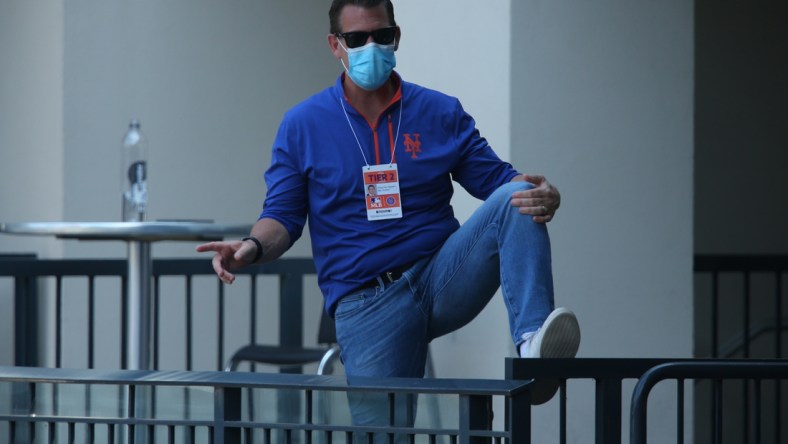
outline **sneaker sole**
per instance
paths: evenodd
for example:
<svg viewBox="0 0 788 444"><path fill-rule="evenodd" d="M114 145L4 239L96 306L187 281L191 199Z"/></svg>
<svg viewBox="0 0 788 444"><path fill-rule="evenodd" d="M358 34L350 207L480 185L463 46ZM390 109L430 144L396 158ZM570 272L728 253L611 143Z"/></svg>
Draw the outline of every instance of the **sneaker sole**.
<svg viewBox="0 0 788 444"><path fill-rule="evenodd" d="M580 338L579 325L575 316L570 310L560 308L553 311L544 322L544 331L539 351L541 358L574 358L579 348ZM538 405L546 403L554 397L560 386L560 380L542 379L533 381L531 392L531 405Z"/></svg>
<svg viewBox="0 0 788 444"><path fill-rule="evenodd" d="M545 330L542 336L542 341L540 345L540 357L545 358L574 358L579 348L580 338L580 332L579 325L575 316L570 310L560 308L553 311L546 320L543 327Z"/></svg>

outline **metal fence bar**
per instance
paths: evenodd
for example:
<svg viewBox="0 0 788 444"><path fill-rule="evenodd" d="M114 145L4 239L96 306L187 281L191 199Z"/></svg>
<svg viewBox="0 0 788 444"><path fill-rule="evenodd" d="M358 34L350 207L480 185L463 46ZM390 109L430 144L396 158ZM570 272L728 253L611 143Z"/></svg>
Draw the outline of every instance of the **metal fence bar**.
<svg viewBox="0 0 788 444"><path fill-rule="evenodd" d="M87 368L95 368L95 276L89 275L88 278L88 300L87 305L88 319L87 344L88 342L87 361Z"/></svg>
<svg viewBox="0 0 788 444"><path fill-rule="evenodd" d="M257 339L257 300L256 296L257 292L257 285L258 281L257 276L253 276L250 283L249 306L249 335L248 339L249 343L255 343Z"/></svg>
<svg viewBox="0 0 788 444"><path fill-rule="evenodd" d="M240 443L241 429L236 427L226 427L226 423L241 420L241 388L215 387L215 398L213 436L213 441L215 444L234 443Z"/></svg>
<svg viewBox="0 0 788 444"><path fill-rule="evenodd" d="M56 276L55 299L55 367L62 367L62 308L63 303L62 301L63 295L62 284L63 276Z"/></svg>
<svg viewBox="0 0 788 444"><path fill-rule="evenodd" d="M533 380L535 384L540 384L540 380L560 380L563 386L569 379L584 379L595 380L596 389L595 408L595 443L621 443L621 415L622 393L621 384L624 379L638 379L647 371L655 366L677 360L663 359L538 359L506 358L506 379L521 380ZM561 410L560 414L565 416L565 410ZM564 423L568 418L563 418L560 422Z"/></svg>
<svg viewBox="0 0 788 444"><path fill-rule="evenodd" d="M713 379L713 395L712 414L713 442L716 443L721 443L722 439L723 411L722 401L723 383L722 379Z"/></svg>
<svg viewBox="0 0 788 444"><path fill-rule="evenodd" d="M781 333L783 329L782 320L782 271L778 270L774 272L775 278L775 303L776 325L776 331L779 333L776 335L775 348L775 358L782 358L782 337Z"/></svg>
<svg viewBox="0 0 788 444"><path fill-rule="evenodd" d="M188 274L185 278L186 289L185 294L185 318L186 332L185 336L186 366L186 370L193 370L193 341L192 339L194 331L193 316L193 276Z"/></svg>
<svg viewBox="0 0 788 444"><path fill-rule="evenodd" d="M746 271L743 274L742 299L742 330L744 334L743 350L744 358L750 358L750 301L751 297L750 296L751 287L750 282L750 272Z"/></svg>
<svg viewBox="0 0 788 444"><path fill-rule="evenodd" d="M711 311L710 315L711 327L711 357L721 357L725 358L729 356L720 356L719 333L719 283L720 273L737 273L742 275L744 280L743 296L744 306L742 312L743 335L744 339L741 345L745 357L749 357L751 351L749 342L752 290L750 284L750 275L755 272L773 274L776 278L776 288L774 300L776 319L774 331L775 335L775 358L782 358L781 335L785 328L782 318L782 277L788 270L788 255L694 255L694 273L711 273Z"/></svg>
<svg viewBox="0 0 788 444"><path fill-rule="evenodd" d="M754 356L753 342L766 333L773 337L773 352L771 357L778 359L782 358L783 334L788 330L783 317L783 278L788 269L788 255L696 255L694 262L694 273L709 273L711 277L711 323L710 356L727 358L739 351L746 357ZM724 346L719 345L720 292L720 273L736 274L742 276L741 299L742 303L741 318L742 330L741 339ZM721 418L723 412L721 403L722 383L713 383L711 393L711 407L709 411L712 427L712 438L719 442L722 438ZM737 411L741 413L743 428L740 439L747 440L761 430L750 430L750 402L742 402L740 406L727 406L725 410ZM774 293L756 293L757 287L753 287L752 274L758 272L773 276ZM775 384L773 408L761 413L770 415L782 411L782 382L776 379ZM767 322L757 319L751 319L754 307L774 307L769 312L774 314L774 322L770 318ZM778 416L770 430L777 442L781 442L782 422ZM750 385L742 382L743 399L747 400L750 396ZM753 324L756 329L751 332Z"/></svg>
<svg viewBox="0 0 788 444"><path fill-rule="evenodd" d="M39 278L50 278L54 280L54 293L52 305L54 312L54 331L52 341L54 352L54 367L62 367L64 355L63 347L64 309L73 298L65 292L65 278L82 277L87 279L88 290L87 295L88 337L86 341L88 368L94 367L96 355L95 303L98 297L95 288L95 278L100 277L117 277L121 280L120 315L120 368L126 368L128 363L126 354L128 339L125 311L128 303L126 259L37 259L33 256L3 255L0 275L14 278L15 297L14 308L17 313L15 325L15 364L28 366L41 365L36 359L37 351L33 342L37 337L37 309L34 305L37 301L36 287ZM316 273L312 259L287 258L268 264L249 266L236 274L249 276L255 292L259 288L255 278L260 275L279 275L282 282L280 289L280 304L285 312L292 309L297 312L282 314L280 333L287 343L301 343L303 335L299 328L301 324L303 276ZM192 303L192 277L196 275L214 276L210 261L203 259L180 259L155 259L153 263L154 293L151 297L157 304L161 304L160 277L165 276L183 276L187 283L187 369L194 369L192 335L194 329ZM217 278L218 297L217 370L223 367L226 318L224 287ZM153 309L154 323L150 328L156 339L153 343L153 368L160 368L160 306ZM251 293L253 304L256 294ZM256 331L251 331L252 337L256 336Z"/></svg>
<svg viewBox="0 0 788 444"><path fill-rule="evenodd" d="M715 358L718 357L719 349L719 273L716 271L712 271L711 310L711 357Z"/></svg>
<svg viewBox="0 0 788 444"><path fill-rule="evenodd" d="M120 356L121 368L128 368L128 357L127 353L128 347L127 345L129 340L128 333L128 322L125 315L125 310L128 305L128 278L125 273L121 277L121 295L119 305L119 314L121 321L121 328L120 335L121 339L120 350Z"/></svg>
<svg viewBox="0 0 788 444"><path fill-rule="evenodd" d="M677 424L677 444L683 444L684 440L684 403L685 399L684 392L684 379L677 379L677 410L676 414Z"/></svg>
<svg viewBox="0 0 788 444"><path fill-rule="evenodd" d="M542 379L558 379L562 381L587 379L596 381L596 400L595 407L596 428L595 432L596 442L608 443L621 441L621 399L620 384L623 379L639 379L651 369L663 364L708 362L706 360L680 359L538 359L507 358L506 363L506 379L533 380L536 385ZM722 422L723 404L722 379L712 381L712 394L715 398L710 410L713 442L722 442ZM683 442L684 428L684 383L680 381L676 391L680 405L676 410L677 432L677 442ZM776 362L788 365L787 361L773 360L710 360L719 363L748 364L768 362ZM775 405L774 416L779 419L783 413L779 405ZM738 408L745 400L741 399L729 407ZM565 410L559 405L559 415L566 416ZM571 418L563 417L560 422L571 422ZM694 379L689 374L685 379ZM788 377L788 371L782 377ZM748 433L752 436L752 427ZM779 442L779 436L775 443Z"/></svg>
<svg viewBox="0 0 788 444"><path fill-rule="evenodd" d="M753 416L754 420L753 433L753 444L761 444L761 427L762 423L761 406L761 398L762 380L753 380L754 385L753 396L753 401L754 409Z"/></svg>
<svg viewBox="0 0 788 444"><path fill-rule="evenodd" d="M633 392L631 405L630 424L630 444L647 444L647 410L649 393L658 382L668 379L714 379L720 381L724 379L760 380L765 379L779 380L788 378L788 362L774 360L770 361L751 360L745 361L698 360L691 362L671 362L659 365L647 371L639 380ZM721 434L716 436L714 442L720 442Z"/></svg>
<svg viewBox="0 0 788 444"><path fill-rule="evenodd" d="M561 381L559 390L560 402L559 413L560 429L559 444L566 444L567 440L567 418L566 420L567 412L567 384L565 380Z"/></svg>
<svg viewBox="0 0 788 444"><path fill-rule="evenodd" d="M152 296L152 309L151 313L152 317L152 340L153 344L159 344L160 342L161 305L161 288L160 286L161 276L154 276L152 280L153 281ZM156 370L160 370L160 349L157 345L152 352L152 369Z"/></svg>
<svg viewBox="0 0 788 444"><path fill-rule="evenodd" d="M94 301L94 279L99 276L118 276L125 282L125 260L5 260L0 268L0 276L14 276L15 289L34 291L38 277L53 277L55 289L54 301L55 309L55 364L63 366L64 329L63 306L72 299L63 293L64 278L74 276L88 277L88 365L93 367L96 353L93 349L95 314L91 312ZM713 293L719 293L719 273L734 271L744 273L745 288L743 318L745 326L745 338L749 337L749 329L752 301L750 272L773 272L775 276L775 294L774 307L776 322L769 324L775 326L775 353L778 358L782 356L782 340L781 333L785 323L782 319L782 305L783 277L788 266L788 257L716 257L696 256L695 272L711 272ZM314 274L314 266L310 259L298 260L286 260L250 267L239 273L250 276L253 290L250 295L250 323L250 338L255 338L257 277L262 274L280 275L280 294L283 306L295 309L289 313L301 313L303 308L301 298L303 274ZM626 376L632 374L632 366L641 371L646 362L635 360L625 360L628 372L619 372L604 367L615 364L608 361L598 365L583 359L584 370L570 369L565 371L552 369L545 373L531 371L526 379L562 376L561 402L567 397L564 388L567 379L586 377L593 379L611 378L612 383L601 382L597 395L597 403L604 406L604 412L596 411L597 415L617 413L620 418L620 402L616 408L610 400L616 398L615 389L617 385L620 399L620 379L640 376ZM182 259L174 260L154 260L154 276L177 275L187 277L187 287L191 287L191 275L213 275L210 262L203 259ZM713 384L712 424L716 424L713 434L716 440L722 439L722 380ZM762 430L751 427L750 417L760 418L762 408L755 404L744 411L744 429L742 439L757 439ZM291 332L287 326L301 325L300 317L293 323L291 317L280 321L280 334L303 339L301 330ZM620 443L620 427L614 427L612 423L602 421L604 432L599 435ZM712 354L719 354L718 343L719 326L716 314L712 320ZM762 387L757 384L752 390L746 382L743 388L746 398L763 398ZM775 380L774 410L779 413L781 406L781 381ZM125 366L126 359L125 352L125 324L121 329L121 366ZM562 443L566 438L566 406L562 404L561 411ZM778 414L773 427L779 443L781 435L781 422ZM219 364L221 369L224 342L223 337L218 346ZM126 285L122 283L121 311L126 304ZM751 355L753 350L746 340L742 345L745 355ZM224 325L224 305L221 299L219 305L221 314L219 324ZM188 342L187 352L190 369L193 344ZM712 300L713 313L719 313L719 301ZM55 402L60 394L56 385L51 392ZM192 323L192 314L190 308L187 322ZM189 325L189 341L193 325ZM56 411L60 403L54 402ZM158 357L158 346L154 356ZM125 322L122 312L120 318Z"/></svg>
<svg viewBox="0 0 788 444"><path fill-rule="evenodd" d="M774 412L781 412L782 386L782 382L778 380L774 382L776 387L775 393ZM774 431L776 438L776 442L783 442L781 439L781 434L782 430L781 425L781 421L778 419L774 421Z"/></svg>
<svg viewBox="0 0 788 444"><path fill-rule="evenodd" d="M622 414L621 407L622 391L621 387L622 383L622 378L609 378L604 377L596 379L596 444L610 444L621 443L621 418Z"/></svg>
<svg viewBox="0 0 788 444"><path fill-rule="evenodd" d="M776 325L775 358L782 359L782 332L784 327L782 324L782 292L783 274L782 270L775 270L775 303ZM776 387L774 405L774 410L778 412L780 411L782 395L781 382L781 381L775 381ZM778 417L774 422L774 432L777 442L781 442L781 422Z"/></svg>
<svg viewBox="0 0 788 444"><path fill-rule="evenodd" d="M37 281L28 277L16 277L14 281L13 309L14 335L13 343L14 351L14 361L28 366L37 364L38 340L38 323L35 315L38 311L38 300ZM0 268L4 268L7 262L13 262L23 260L34 261L38 259L35 253L0 253Z"/></svg>
<svg viewBox="0 0 788 444"><path fill-rule="evenodd" d="M338 439L341 435L390 434L414 437L418 435L455 437L462 443L487 442L491 440L515 443L528 442L521 418L528 417L527 392L528 381L449 379L370 379L349 386L343 378L337 377L293 374L229 372L169 372L0 367L0 384L7 383L45 384L57 386L72 384L89 387L97 385L124 387L123 395L119 400L126 405L125 413L114 418L105 415L94 417L90 411L83 415L51 415L34 410L23 413L0 414L0 423L10 423L12 439L19 439L19 425L64 424L83 428L98 424L119 427L112 431L128 443L134 443L139 438L151 438L157 428L175 427L189 433L194 440L194 429L208 430L211 442L222 444L239 442L249 429L275 432L285 438L301 438L324 432L333 432ZM352 426L314 423L310 420L300 422L274 423L241 420L241 390L246 387L256 389L293 390L310 399L315 391L347 392L352 391L371 392L396 396L414 396L418 394L455 395L466 408L461 409L457 423L464 425L460 428L417 428L396 426ZM213 419L176 419L150 418L144 411L149 401L152 387L192 387L212 390ZM491 397L504 397L509 424L501 430L491 430ZM304 402L311 409L316 405L312 402Z"/></svg>
<svg viewBox="0 0 788 444"><path fill-rule="evenodd" d="M302 300L303 288L302 275L290 272L280 274L280 315L279 324L280 344L287 346L300 346L303 341L303 333L300 327L303 320L294 316L303 312L303 298Z"/></svg>
<svg viewBox="0 0 788 444"><path fill-rule="evenodd" d="M217 358L216 369L221 371L224 367L224 334L225 312L225 285L219 280L217 280L218 289L217 290L217 331ZM299 293L298 298L300 299L301 294ZM297 326L301 327L300 322Z"/></svg>

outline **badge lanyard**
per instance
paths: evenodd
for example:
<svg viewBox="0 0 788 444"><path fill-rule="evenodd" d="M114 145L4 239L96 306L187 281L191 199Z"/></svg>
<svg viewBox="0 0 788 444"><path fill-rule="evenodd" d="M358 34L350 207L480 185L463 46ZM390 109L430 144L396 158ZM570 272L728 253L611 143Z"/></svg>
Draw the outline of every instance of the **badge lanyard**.
<svg viewBox="0 0 788 444"><path fill-rule="evenodd" d="M339 98L341 105L349 126L364 160L365 166L362 167L365 201L368 221L402 218L402 207L397 164L393 162L395 150L400 130L403 106L401 97L399 119L393 145L391 149L390 164L374 165L369 165L361 144L350 120L342 99Z"/></svg>

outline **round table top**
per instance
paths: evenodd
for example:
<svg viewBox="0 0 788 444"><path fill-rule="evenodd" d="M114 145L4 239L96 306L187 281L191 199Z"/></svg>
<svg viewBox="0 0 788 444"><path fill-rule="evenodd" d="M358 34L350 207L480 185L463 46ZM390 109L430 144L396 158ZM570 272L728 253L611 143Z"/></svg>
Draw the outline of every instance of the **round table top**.
<svg viewBox="0 0 788 444"><path fill-rule="evenodd" d="M177 241L200 240L216 240L232 236L246 236L250 231L252 226L248 224L219 224L203 221L152 221L150 222L36 222L0 223L0 233L27 235L52 235L64 239L99 240L152 241L159 241L170 240Z"/></svg>

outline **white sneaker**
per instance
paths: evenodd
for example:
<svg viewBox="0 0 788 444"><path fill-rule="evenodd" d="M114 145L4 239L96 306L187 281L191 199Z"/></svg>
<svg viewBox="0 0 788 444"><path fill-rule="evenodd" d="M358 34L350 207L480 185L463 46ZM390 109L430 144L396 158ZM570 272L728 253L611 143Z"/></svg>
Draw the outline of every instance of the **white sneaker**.
<svg viewBox="0 0 788 444"><path fill-rule="evenodd" d="M568 309L561 307L552 311L536 334L524 345L525 350L520 357L527 358L571 358L575 356L578 350L580 341L580 330L575 314Z"/></svg>
<svg viewBox="0 0 788 444"><path fill-rule="evenodd" d="M580 341L580 330L575 314L565 308L556 308L547 318L540 329L522 344L521 358L572 358L576 355ZM532 383L531 392L531 404L536 405L545 403L552 399L560 386L559 380L536 380Z"/></svg>

